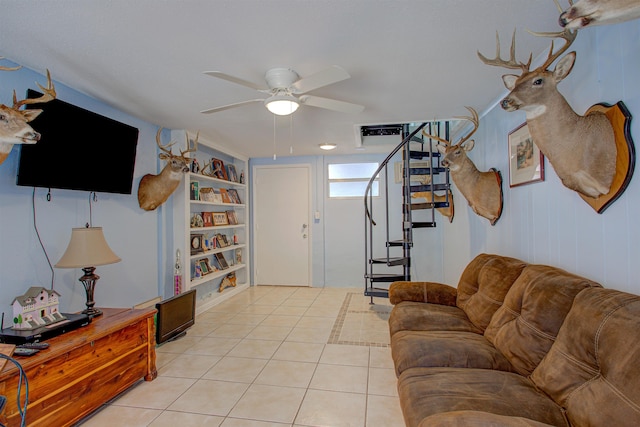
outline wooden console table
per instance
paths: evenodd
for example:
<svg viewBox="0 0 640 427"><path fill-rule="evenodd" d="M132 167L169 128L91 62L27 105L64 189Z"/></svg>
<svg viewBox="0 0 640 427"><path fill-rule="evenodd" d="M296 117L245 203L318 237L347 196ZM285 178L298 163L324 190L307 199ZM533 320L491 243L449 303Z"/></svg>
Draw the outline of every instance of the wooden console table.
<svg viewBox="0 0 640 427"><path fill-rule="evenodd" d="M104 308L102 316L96 317L89 325L48 340L50 347L31 357L16 357L26 373L29 384L29 402L27 410L27 425L31 427L42 426L71 426L141 379L152 381L157 375L156 366L154 308L138 309L126 309ZM16 400L19 373L15 365L9 362L0 373L0 394L7 397L6 407L0 417L0 422L7 426L20 426L21 419ZM21 402L24 397L24 387Z"/></svg>

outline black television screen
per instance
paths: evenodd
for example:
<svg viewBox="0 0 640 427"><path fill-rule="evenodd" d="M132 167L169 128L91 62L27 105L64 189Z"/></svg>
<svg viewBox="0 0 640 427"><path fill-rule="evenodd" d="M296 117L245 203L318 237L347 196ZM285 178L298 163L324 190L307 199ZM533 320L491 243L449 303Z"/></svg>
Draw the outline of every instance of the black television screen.
<svg viewBox="0 0 640 427"><path fill-rule="evenodd" d="M174 339L184 334L184 331L195 324L196 302L196 290L193 289L165 300L156 304L157 313L156 336L157 345L172 339Z"/></svg>
<svg viewBox="0 0 640 427"><path fill-rule="evenodd" d="M17 184L23 186L66 189L113 193L131 194L139 129L56 99L46 103L28 104L27 109L42 109L43 111L36 119L29 123L33 129L42 135L38 143L31 145L22 145L20 155L17 178ZM29 89L26 98L35 98L42 95L36 91Z"/></svg>

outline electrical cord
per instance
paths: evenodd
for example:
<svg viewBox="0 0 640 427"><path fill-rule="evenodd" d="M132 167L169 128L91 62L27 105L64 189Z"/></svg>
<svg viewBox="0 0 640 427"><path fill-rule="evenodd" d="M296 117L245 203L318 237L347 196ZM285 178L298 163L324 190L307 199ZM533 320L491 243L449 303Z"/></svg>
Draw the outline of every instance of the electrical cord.
<svg viewBox="0 0 640 427"><path fill-rule="evenodd" d="M32 207L33 221L34 229L41 247L43 251L51 271L51 289L54 290L54 281L55 273L51 261L42 241L38 228L36 218L36 211L35 198L36 188L34 186L32 196ZM46 197L49 202L51 199L51 195L50 190Z"/></svg>
<svg viewBox="0 0 640 427"><path fill-rule="evenodd" d="M3 354L0 354L0 358L10 361L15 364L19 371L19 380L17 390L17 395L16 399L17 405L18 410L21 416L21 422L20 427L26 427L26 418L29 392L28 381L26 374L23 369L19 362L11 357L7 356ZM24 404L22 407L20 403L20 399L22 388L22 384L24 381L25 393ZM5 427L4 424L0 423L0 427Z"/></svg>

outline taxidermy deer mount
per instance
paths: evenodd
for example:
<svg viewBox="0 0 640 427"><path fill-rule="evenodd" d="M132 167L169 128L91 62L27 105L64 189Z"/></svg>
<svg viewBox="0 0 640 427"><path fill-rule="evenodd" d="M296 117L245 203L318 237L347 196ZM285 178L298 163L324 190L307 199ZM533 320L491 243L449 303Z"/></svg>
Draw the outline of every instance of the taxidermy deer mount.
<svg viewBox="0 0 640 427"><path fill-rule="evenodd" d="M570 29L575 29L601 25L614 24L640 18L640 1L636 0L580 0L574 4L572 0L569 0L570 7L560 13L559 24L563 27Z"/></svg>
<svg viewBox="0 0 640 427"><path fill-rule="evenodd" d="M423 131L423 135L438 141L436 147L443 156L442 166L450 168L451 176L456 186L467 200L473 211L478 215L488 219L493 226L501 216L503 206L502 179L500 172L494 169L484 172L480 172L472 161L467 157L467 152L473 149L475 140L468 140L478 130L479 122L477 111L470 107L465 107L471 112L472 116L456 117L468 120L473 124L473 130L456 144L436 136L428 134Z"/></svg>
<svg viewBox="0 0 640 427"><path fill-rule="evenodd" d="M56 93L48 69L47 71L47 78L48 82L46 88L37 83L44 95L38 98L18 101L15 90L13 92L13 106L9 107L0 103L0 165L6 160L15 144L34 144L38 142L40 138L40 134L27 124L35 119L43 110L19 110L24 105L48 102L56 98ZM6 67L0 66L0 70L7 71L15 71L22 67Z"/></svg>
<svg viewBox="0 0 640 427"><path fill-rule="evenodd" d="M411 196L413 198L424 198L428 204L433 203L446 202L450 203L448 207L436 208L439 213L448 219L451 224L453 221L455 212L453 196L451 190L447 190L448 194L440 195L430 192L432 191L418 192L412 193ZM433 201L432 198L432 193L433 195Z"/></svg>
<svg viewBox="0 0 640 427"><path fill-rule="evenodd" d="M598 111L581 116L576 113L557 89L557 84L571 72L576 56L576 52L571 52L560 59L552 71L547 68L566 51L576 39L577 31L565 30L558 33L535 33L543 36L560 37L565 40L564 46L554 53L552 41L547 60L539 67L530 71L531 54L527 63L517 62L515 58L515 30L513 35L509 60L503 60L500 56L500 42L496 35L496 58L490 60L478 52L478 56L485 64L521 70L521 75L506 74L502 76L504 84L511 92L499 103L505 111L523 110L526 114L526 120L534 141L541 151L549 160L557 174L565 186L586 196L596 198L609 192L616 169L616 145L612 126L606 115Z"/></svg>
<svg viewBox="0 0 640 427"><path fill-rule="evenodd" d="M159 128L156 137L156 142L161 151L158 158L168 161L159 175L148 174L144 175L140 182L138 190L138 196L139 206L146 211L154 210L159 206L163 204L175 190L181 181L184 174L190 170L190 165L191 159L184 154L197 151L198 135L197 134L192 148L187 133L186 137L187 147L186 151L180 151L180 155L176 155L172 154L171 148L176 142L171 142L166 145L162 145L160 136L163 128Z"/></svg>

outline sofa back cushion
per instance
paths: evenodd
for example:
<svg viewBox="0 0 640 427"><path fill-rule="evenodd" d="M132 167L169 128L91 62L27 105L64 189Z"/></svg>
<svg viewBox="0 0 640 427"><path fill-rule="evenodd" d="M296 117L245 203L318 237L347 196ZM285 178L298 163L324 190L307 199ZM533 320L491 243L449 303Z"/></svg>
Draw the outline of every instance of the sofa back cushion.
<svg viewBox="0 0 640 427"><path fill-rule="evenodd" d="M523 261L512 258L489 254L480 254L473 259L464 270L458 283L456 305L463 310L471 322L480 330L484 331L496 310L501 306L507 292L527 264Z"/></svg>
<svg viewBox="0 0 640 427"><path fill-rule="evenodd" d="M563 323L576 295L587 288L602 287L597 283L554 267L543 265L528 265L509 290L502 305L495 313L485 332L485 336L509 361L517 372L526 376L532 373L553 344L560 328Z"/></svg>
<svg viewBox="0 0 640 427"><path fill-rule="evenodd" d="M531 376L531 380L565 410L571 424L577 426L639 426L640 420L640 297L615 290L594 288L586 290L577 295L553 346Z"/></svg>

